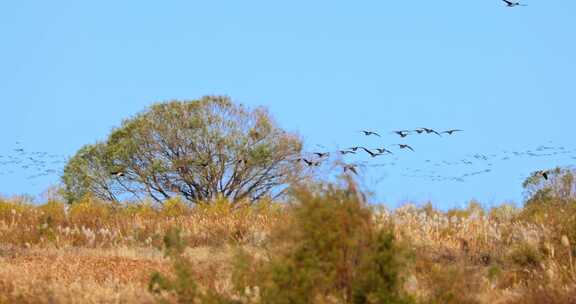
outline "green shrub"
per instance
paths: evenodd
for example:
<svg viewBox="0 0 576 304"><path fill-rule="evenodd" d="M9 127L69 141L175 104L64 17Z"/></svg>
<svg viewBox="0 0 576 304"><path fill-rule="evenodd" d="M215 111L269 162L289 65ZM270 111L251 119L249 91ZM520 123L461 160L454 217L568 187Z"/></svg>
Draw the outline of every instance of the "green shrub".
<svg viewBox="0 0 576 304"><path fill-rule="evenodd" d="M298 188L293 195L296 201L288 210L290 219L287 225L276 228L273 234L268 258L264 261L255 259L246 254L239 254L240 264L234 275L238 292L255 287L259 288L262 303L410 303L411 299L405 295L401 288L401 252L395 242L390 229L378 230L372 220L372 212L362 200L354 185L350 183L347 187L341 188L330 185L322 187L319 191L313 191L308 188Z"/></svg>

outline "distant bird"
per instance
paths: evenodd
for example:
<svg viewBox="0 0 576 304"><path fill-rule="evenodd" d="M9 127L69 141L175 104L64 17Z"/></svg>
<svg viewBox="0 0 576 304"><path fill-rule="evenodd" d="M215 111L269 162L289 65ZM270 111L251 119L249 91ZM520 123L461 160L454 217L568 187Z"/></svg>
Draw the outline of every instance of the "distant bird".
<svg viewBox="0 0 576 304"><path fill-rule="evenodd" d="M419 128L428 134L434 133L435 134L439 136L441 136L441 134L434 130L429 128Z"/></svg>
<svg viewBox="0 0 576 304"><path fill-rule="evenodd" d="M125 175L126 174L122 171L113 171L109 173L111 174L109 175L114 175L116 177L121 177Z"/></svg>
<svg viewBox="0 0 576 304"><path fill-rule="evenodd" d="M541 175L543 177L544 177L545 180L548 180L549 178L549 171L539 170L541 171L536 171L536 174Z"/></svg>
<svg viewBox="0 0 576 304"><path fill-rule="evenodd" d="M399 131L394 131L392 132L398 135L402 138L406 137L407 136L411 133L409 130L397 130Z"/></svg>
<svg viewBox="0 0 576 304"><path fill-rule="evenodd" d="M345 173L348 171L352 172L353 174L358 175L358 173L355 166L353 165L345 165L344 164L343 169Z"/></svg>
<svg viewBox="0 0 576 304"><path fill-rule="evenodd" d="M300 160L304 161L308 166L312 166L313 164L313 162L303 158L303 159Z"/></svg>
<svg viewBox="0 0 576 304"><path fill-rule="evenodd" d="M362 131L358 131L364 133L365 136L376 135L374 136L382 137L379 134L373 131L361 130Z"/></svg>
<svg viewBox="0 0 576 304"><path fill-rule="evenodd" d="M306 165L310 167L315 166L319 166L320 164L320 162L315 162L308 160L304 158L300 158L295 161L303 161Z"/></svg>
<svg viewBox="0 0 576 304"><path fill-rule="evenodd" d="M414 152L414 149L410 146L406 144L399 144L397 145L401 148L399 149L408 149Z"/></svg>
<svg viewBox="0 0 576 304"><path fill-rule="evenodd" d="M344 155L349 154L356 154L356 152L355 151L347 150L340 150L340 152L339 150L340 154Z"/></svg>
<svg viewBox="0 0 576 304"><path fill-rule="evenodd" d="M382 154L387 153L392 154L394 153L389 150L385 148L377 148L376 151L377 149L378 153Z"/></svg>
<svg viewBox="0 0 576 304"><path fill-rule="evenodd" d="M22 148L16 148L18 149L14 149L14 151L19 152L24 152L24 149Z"/></svg>
<svg viewBox="0 0 576 304"><path fill-rule="evenodd" d="M357 146L352 147L348 148L348 149L354 151L355 152L359 149L363 147Z"/></svg>
<svg viewBox="0 0 576 304"><path fill-rule="evenodd" d="M362 147L362 149L366 152L372 157L374 158L375 157L382 155L381 153L375 153L366 148Z"/></svg>
<svg viewBox="0 0 576 304"><path fill-rule="evenodd" d="M321 152L316 152L312 154L319 156L317 157L321 158L327 157L331 154L328 152L323 153Z"/></svg>
<svg viewBox="0 0 576 304"><path fill-rule="evenodd" d="M450 130L445 131L439 133L441 134L445 134L444 133L451 135L456 132L461 132L464 130L456 129L452 129Z"/></svg>
<svg viewBox="0 0 576 304"><path fill-rule="evenodd" d="M528 6L524 4L521 4L521 3L517 1L503 0L501 1L505 2L507 7L524 6Z"/></svg>

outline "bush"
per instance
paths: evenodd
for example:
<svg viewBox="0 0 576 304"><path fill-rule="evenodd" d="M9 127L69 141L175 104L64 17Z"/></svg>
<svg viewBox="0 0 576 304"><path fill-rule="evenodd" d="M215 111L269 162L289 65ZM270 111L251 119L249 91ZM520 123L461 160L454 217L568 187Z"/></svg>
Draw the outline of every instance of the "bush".
<svg viewBox="0 0 576 304"><path fill-rule="evenodd" d="M372 221L373 214L363 201L352 183L344 188L325 186L315 192L307 188L298 188L293 195L296 202L287 208L288 219L273 231L267 252L267 258L260 258L240 249L233 264L233 281L236 292L244 302L271 303L413 303L412 299L402 291L402 249L396 244L391 228L379 229ZM170 229L164 239L166 254L173 262L174 272L172 279L155 272L148 288L162 300L171 299L179 303L238 303L232 297L201 288L193 278L192 265L183 255L186 246L178 230Z"/></svg>
<svg viewBox="0 0 576 304"><path fill-rule="evenodd" d="M317 192L306 188L300 188L294 192L296 203L289 207L290 219L288 225L277 228L273 234L269 259L265 261L252 259L247 254L239 255L240 262L235 275L236 287L239 292L258 287L262 303L410 303L411 299L405 295L401 288L401 255L390 229L378 230L372 221L372 212L361 199L353 184L349 184L345 189L327 185Z"/></svg>

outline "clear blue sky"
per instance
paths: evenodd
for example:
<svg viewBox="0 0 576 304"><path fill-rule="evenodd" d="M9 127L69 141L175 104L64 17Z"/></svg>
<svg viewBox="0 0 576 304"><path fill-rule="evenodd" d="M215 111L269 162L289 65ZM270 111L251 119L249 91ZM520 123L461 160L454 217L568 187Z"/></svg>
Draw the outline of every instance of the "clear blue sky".
<svg viewBox="0 0 576 304"><path fill-rule="evenodd" d="M370 146L403 142L413 145L417 153L397 153L396 166L363 169L362 182L377 194L375 200L394 206L406 200L421 202L429 199L441 207L453 207L474 198L488 205L522 198L521 179L533 170L574 163L576 153L534 157L524 155L504 160L503 151L531 151L542 145L575 150L573 119L576 108L576 1L525 1L529 6L509 9L499 0L469 1L456 0L434 1L243 1L66 1L5 1L0 4L0 79L1 129L0 155L13 155L17 140L26 151L46 151L53 154L72 155L80 146L104 138L113 127L157 100L191 99L210 94L226 94L242 104L267 106L284 128L301 133L312 150L317 143L330 148L358 143ZM33 172L26 168L0 166L0 194L38 193L58 180L57 175L27 179ZM414 137L401 140L387 132L396 129L423 127L442 129L457 127L466 131L452 137ZM467 178L465 182L439 181L402 175L418 175L410 170L435 170L437 175L456 176L489 168L491 172ZM433 166L433 162L469 160L472 153L496 154L490 167L479 160L472 165ZM355 131L366 127L384 133L382 139L363 138ZM373 163L387 163L391 157Z"/></svg>

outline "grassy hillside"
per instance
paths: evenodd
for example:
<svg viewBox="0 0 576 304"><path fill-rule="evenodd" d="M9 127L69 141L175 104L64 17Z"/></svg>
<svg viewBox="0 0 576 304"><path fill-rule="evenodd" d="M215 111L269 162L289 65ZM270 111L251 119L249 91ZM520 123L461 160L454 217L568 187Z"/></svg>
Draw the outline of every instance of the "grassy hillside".
<svg viewBox="0 0 576 304"><path fill-rule="evenodd" d="M295 277L306 269L307 276L322 278L323 270L335 275L336 280L310 284L305 291L292 291L291 296L306 292L312 295L307 301L311 303L380 303L378 296L359 298L356 293L367 288L375 277L392 278L385 282L399 282L387 291L374 291L369 294L398 294L397 302L432 303L576 303L576 276L574 256L576 248L576 203L563 201L549 201L522 209L504 205L487 211L472 203L468 208L441 212L429 205L420 207L408 205L393 211L363 205L360 199L345 191L332 192L306 190L307 195L301 195L291 204L262 201L255 205L234 208L225 200L193 208L178 200L167 201L163 206L108 203L88 197L69 206L57 201L34 205L17 198L0 200L0 303L131 303L182 302L245 303L266 303L281 279L293 284L294 277L277 278L278 269L292 269ZM186 290L165 286L159 290L150 287L153 274L175 284L183 283L178 267L186 267L189 284L179 285ZM381 231L391 232L395 244L381 252L372 245ZM171 254L167 236L176 227L182 247L178 254ZM372 272L383 258L386 262L384 272L368 278L362 274ZM362 263L367 251L381 255L373 259L376 264ZM320 263L322 267L298 260L303 256ZM182 296L189 286L196 288L188 299ZM355 253L360 261L341 256ZM388 272L394 269L393 278Z"/></svg>

